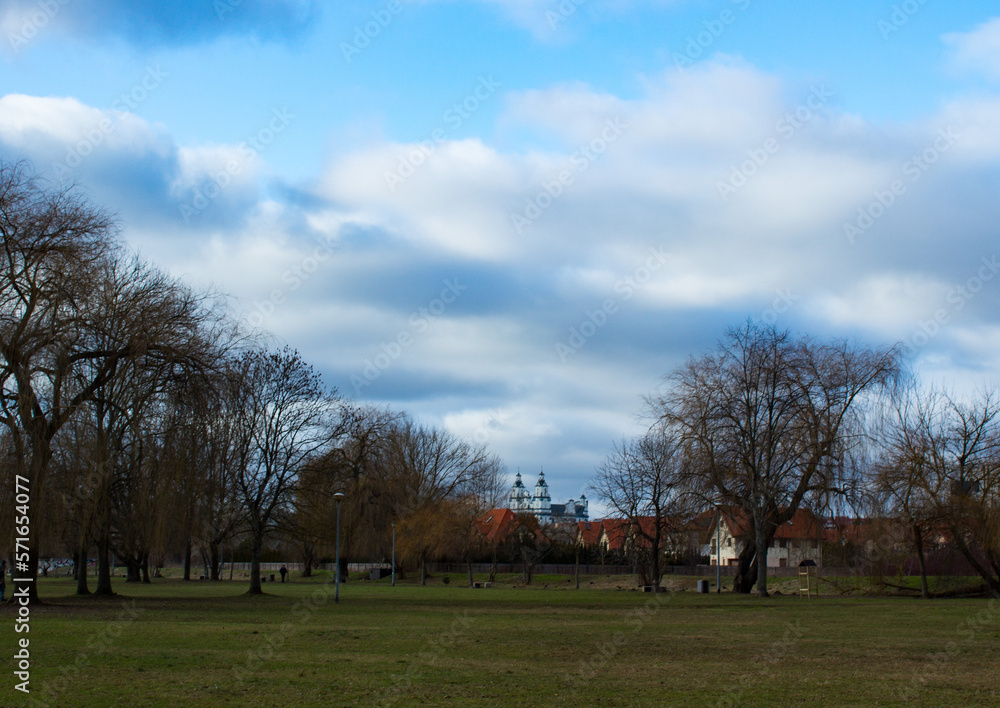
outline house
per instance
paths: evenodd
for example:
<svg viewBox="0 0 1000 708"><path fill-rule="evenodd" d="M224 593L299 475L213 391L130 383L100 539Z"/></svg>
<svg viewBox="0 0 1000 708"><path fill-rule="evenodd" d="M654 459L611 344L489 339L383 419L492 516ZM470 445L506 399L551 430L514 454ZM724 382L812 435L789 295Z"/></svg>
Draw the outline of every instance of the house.
<svg viewBox="0 0 1000 708"><path fill-rule="evenodd" d="M817 565L822 566L822 548L824 537L824 528L820 520L809 511L801 509L795 512L790 520L778 526L767 554L767 567L792 567L807 559L815 561ZM709 556L711 565L737 565L740 551L747 542L753 542L752 522L742 509L735 507L722 507L718 514L719 524L713 517L704 539L704 554ZM705 512L715 517L716 512Z"/></svg>
<svg viewBox="0 0 1000 708"><path fill-rule="evenodd" d="M630 551L638 548L649 549L650 543L649 538L655 535L655 518L650 516L639 517L634 521L627 519L606 519L601 522L601 528L597 538L597 545L605 551ZM662 543L666 553L671 552L674 544L677 526L677 520L672 517L664 517L661 521L662 526L661 533Z"/></svg>
<svg viewBox="0 0 1000 708"><path fill-rule="evenodd" d="M505 541L517 527L519 523L516 513L509 509L503 508L489 510L476 521L477 530L487 543L500 542Z"/></svg>
<svg viewBox="0 0 1000 708"><path fill-rule="evenodd" d="M604 530L604 521L579 521L577 524L577 543L584 548L597 548Z"/></svg>

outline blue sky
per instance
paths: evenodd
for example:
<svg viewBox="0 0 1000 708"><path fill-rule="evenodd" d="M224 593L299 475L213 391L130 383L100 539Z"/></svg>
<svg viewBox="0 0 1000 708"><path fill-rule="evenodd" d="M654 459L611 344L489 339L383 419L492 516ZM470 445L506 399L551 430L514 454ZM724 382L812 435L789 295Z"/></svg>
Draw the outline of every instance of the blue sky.
<svg viewBox="0 0 1000 708"><path fill-rule="evenodd" d="M641 430L641 397L683 360L714 345L727 327L754 316L803 332L880 344L902 342L925 377L960 388L996 378L1000 340L997 273L1000 152L1000 13L987 2L762 3L751 0L415 0L321 3L304 0L187 0L171 3L76 0L8 0L0 11L0 159L28 159L53 182L74 183L120 214L128 239L158 265L199 286L211 285L238 298L242 316L304 352L345 395L405 408L420 418L489 445L530 480L544 466L555 501L578 496L616 437Z"/></svg>

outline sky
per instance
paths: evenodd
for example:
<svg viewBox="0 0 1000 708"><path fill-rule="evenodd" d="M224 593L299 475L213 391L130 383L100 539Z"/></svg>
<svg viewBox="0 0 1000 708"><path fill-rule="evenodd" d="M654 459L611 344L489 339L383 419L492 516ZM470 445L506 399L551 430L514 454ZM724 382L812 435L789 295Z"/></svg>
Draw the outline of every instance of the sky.
<svg viewBox="0 0 1000 708"><path fill-rule="evenodd" d="M714 347L728 328L753 318L801 333L877 346L900 344L923 378L960 389L996 380L1000 356L1000 13L994 3L931 0L769 3L754 0L344 0L330 4L305 0L6 0L0 7L0 160L27 160L54 186L75 188L119 215L125 237L144 257L193 286L229 293L241 318L297 349L321 371L326 383L353 400L392 406L477 443L485 443L531 486L543 467L555 502L579 497L615 441L644 430L643 401L677 365Z"/></svg>

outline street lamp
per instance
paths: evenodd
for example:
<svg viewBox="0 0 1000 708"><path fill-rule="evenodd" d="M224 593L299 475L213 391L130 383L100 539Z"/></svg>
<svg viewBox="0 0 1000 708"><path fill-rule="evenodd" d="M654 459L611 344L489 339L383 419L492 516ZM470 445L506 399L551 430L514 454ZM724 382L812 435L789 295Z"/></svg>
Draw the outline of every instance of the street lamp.
<svg viewBox="0 0 1000 708"><path fill-rule="evenodd" d="M339 603L340 566L340 505L345 496L343 493L338 492L333 494L333 497L336 502L337 509L336 520L336 554L335 577L335 603Z"/></svg>
<svg viewBox="0 0 1000 708"><path fill-rule="evenodd" d="M721 512L718 506L716 508L716 544L717 566L717 594L721 594Z"/></svg>
<svg viewBox="0 0 1000 708"><path fill-rule="evenodd" d="M393 588L395 585L396 574L395 571L395 540L396 522L391 522L392 532L392 565L391 570L392 576L391 584Z"/></svg>

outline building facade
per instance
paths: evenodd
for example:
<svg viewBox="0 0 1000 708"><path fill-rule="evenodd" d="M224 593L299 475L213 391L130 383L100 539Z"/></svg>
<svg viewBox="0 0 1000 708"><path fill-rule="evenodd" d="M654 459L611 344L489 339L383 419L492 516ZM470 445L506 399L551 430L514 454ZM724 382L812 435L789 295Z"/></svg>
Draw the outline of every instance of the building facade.
<svg viewBox="0 0 1000 708"><path fill-rule="evenodd" d="M523 483L520 472L517 473L515 481L508 498L508 508L517 513L529 513L534 515L542 525L554 523L575 523L579 521L585 521L589 520L588 501L583 494L579 500L570 499L566 504L552 504L547 484L542 470L538 476L533 495Z"/></svg>

